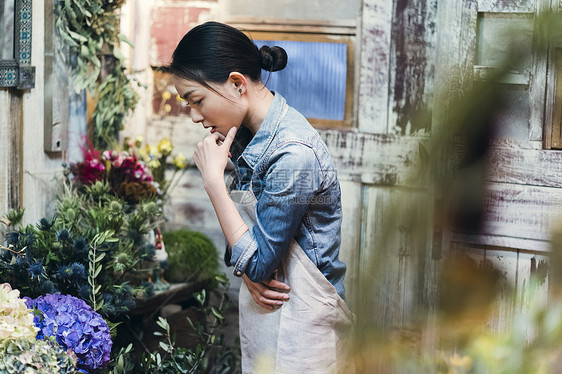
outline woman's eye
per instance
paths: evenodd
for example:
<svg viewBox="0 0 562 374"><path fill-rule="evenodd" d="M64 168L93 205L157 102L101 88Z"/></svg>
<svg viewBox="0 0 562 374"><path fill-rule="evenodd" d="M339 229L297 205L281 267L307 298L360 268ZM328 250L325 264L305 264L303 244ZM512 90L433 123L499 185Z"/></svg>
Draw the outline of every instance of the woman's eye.
<svg viewBox="0 0 562 374"><path fill-rule="evenodd" d="M200 105L202 101L202 99L201 99L197 101L192 102L194 103L192 104L199 105Z"/></svg>

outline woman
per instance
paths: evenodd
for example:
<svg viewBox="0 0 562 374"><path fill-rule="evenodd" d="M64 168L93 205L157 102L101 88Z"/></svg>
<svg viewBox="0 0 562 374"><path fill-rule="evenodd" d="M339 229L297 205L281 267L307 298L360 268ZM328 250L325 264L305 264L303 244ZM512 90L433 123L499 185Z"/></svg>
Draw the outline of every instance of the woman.
<svg viewBox="0 0 562 374"><path fill-rule="evenodd" d="M350 326L351 314L345 303L343 281L346 266L338 259L340 240L341 218L341 193L334 166L327 149L319 135L300 113L288 106L281 94L267 90L261 81L261 70L278 71L286 67L287 55L280 47L258 49L248 37L236 29L218 22L208 22L190 30L176 47L170 67L178 93L187 101L193 121L209 128L211 134L198 144L193 159L202 175L204 187L212 203L228 245L225 257L227 263L234 266L234 274L243 278L239 302L243 373L253 372L257 361L264 357L269 358L278 373L303 373L350 372L343 350L342 341ZM229 156L237 168L236 190L229 194L224 182L224 172Z"/></svg>

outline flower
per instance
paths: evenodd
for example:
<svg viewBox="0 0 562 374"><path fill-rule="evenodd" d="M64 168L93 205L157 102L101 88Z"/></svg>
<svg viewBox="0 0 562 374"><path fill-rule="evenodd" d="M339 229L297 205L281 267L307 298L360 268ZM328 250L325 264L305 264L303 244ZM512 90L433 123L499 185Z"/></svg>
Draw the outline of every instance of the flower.
<svg viewBox="0 0 562 374"><path fill-rule="evenodd" d="M166 91L162 93L162 99L167 100L169 100L171 97L171 93L167 91Z"/></svg>
<svg viewBox="0 0 562 374"><path fill-rule="evenodd" d="M60 280L71 282L81 281L86 279L86 274L84 265L76 262L69 265L63 265L59 267L57 273Z"/></svg>
<svg viewBox="0 0 562 374"><path fill-rule="evenodd" d="M62 265L64 266L59 266L57 273L58 278L62 280L70 281L70 280L72 276L72 271L71 267L67 265Z"/></svg>
<svg viewBox="0 0 562 374"><path fill-rule="evenodd" d="M170 155L173 151L174 147L169 138L165 137L164 138L160 140L157 147L158 151L161 155L165 157Z"/></svg>
<svg viewBox="0 0 562 374"><path fill-rule="evenodd" d="M48 336L53 336L59 345L65 349L69 349L75 353L78 359L78 368L87 372L101 369L109 362L112 344L109 327L102 317L82 300L70 295L60 295L49 294L33 299L26 298L26 303L29 308L34 308L43 313L35 316L34 321L39 330L36 338L43 339Z"/></svg>
<svg viewBox="0 0 562 374"><path fill-rule="evenodd" d="M80 237L76 239L75 239L73 243L73 245L75 249L78 254L83 254L87 253L88 249L88 244L85 238L84 237Z"/></svg>
<svg viewBox="0 0 562 374"><path fill-rule="evenodd" d="M106 169L101 159L99 151L96 151L90 143L88 148L82 146L82 150L84 161L71 165L70 170L74 176L74 180L85 185L89 185L104 178Z"/></svg>
<svg viewBox="0 0 562 374"><path fill-rule="evenodd" d="M37 261L29 266L29 272L31 277L34 278L39 278L44 275L44 269L43 264L39 261Z"/></svg>
<svg viewBox="0 0 562 374"><path fill-rule="evenodd" d="M152 169L155 169L160 167L161 165L160 161L156 159L155 159L148 161L148 167Z"/></svg>
<svg viewBox="0 0 562 374"><path fill-rule="evenodd" d="M27 307L23 299L19 298L20 294L19 290L13 290L8 283L0 284L0 346L6 345L8 341L17 340L35 340L36 335L38 330L33 323L34 317Z"/></svg>
<svg viewBox="0 0 562 374"><path fill-rule="evenodd" d="M34 339L30 341L26 340L19 340L11 341L4 346L0 348L0 373L51 373L68 374L75 373L76 363L76 356L70 351L64 352L62 348L53 342Z"/></svg>
<svg viewBox="0 0 562 374"><path fill-rule="evenodd" d="M149 158L150 157L154 157L156 156L158 152L157 148L151 145L146 145L145 150L145 151Z"/></svg>
<svg viewBox="0 0 562 374"><path fill-rule="evenodd" d="M174 165L179 169L183 169L186 168L187 164L185 156L181 153L179 153L174 156L173 161Z"/></svg>
<svg viewBox="0 0 562 374"><path fill-rule="evenodd" d="M86 278L85 266L84 265L80 263L75 262L70 265L71 272L72 272L71 276L73 281L78 281L85 280Z"/></svg>
<svg viewBox="0 0 562 374"><path fill-rule="evenodd" d="M53 223L54 222L50 221L46 218L42 218L40 221L39 226L38 226L40 230L45 231L49 230L52 227Z"/></svg>
<svg viewBox="0 0 562 374"><path fill-rule="evenodd" d="M172 109L172 106L169 104L165 104L164 106L164 110L166 113L170 113Z"/></svg>
<svg viewBox="0 0 562 374"><path fill-rule="evenodd" d="M57 233L57 239L60 241L66 241L70 239L70 236L68 230L64 229L63 229Z"/></svg>

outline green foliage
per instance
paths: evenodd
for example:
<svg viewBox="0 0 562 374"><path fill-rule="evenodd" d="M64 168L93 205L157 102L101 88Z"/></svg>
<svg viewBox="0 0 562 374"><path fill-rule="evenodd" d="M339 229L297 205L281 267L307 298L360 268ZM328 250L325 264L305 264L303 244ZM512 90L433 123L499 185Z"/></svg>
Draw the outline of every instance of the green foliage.
<svg viewBox="0 0 562 374"><path fill-rule="evenodd" d="M62 2L57 2L56 15L56 30L70 51L74 68L73 81L76 92L87 88L94 99L98 100L93 114L94 132L93 143L98 148L103 148L114 140L122 128L124 117L135 108L138 98L133 88L131 79L127 76L125 68L125 58L119 48L121 41L131 44L124 36L119 34L119 16L118 11L126 0L116 0L112 1L100 0L74 1L66 0ZM105 70L109 73L107 77L101 77Z"/></svg>
<svg viewBox="0 0 562 374"><path fill-rule="evenodd" d="M105 232L98 234L93 238L90 250L88 254L89 265L88 274L88 282L91 289L90 300L93 310L97 311L102 308L104 300L101 297L101 285L97 285L96 280L100 273L101 273L102 267L101 261L105 258L106 252L97 253L98 248L106 243L114 243L118 241L118 239L114 237L114 231L105 231Z"/></svg>
<svg viewBox="0 0 562 374"><path fill-rule="evenodd" d="M97 147L108 145L116 138L119 132L123 127L123 122L127 114L135 108L138 101L138 96L131 86L131 82L129 78L125 73L125 69L123 66L123 61L119 59L116 63L112 72L96 87L95 96L97 100L93 115L94 129L93 143Z"/></svg>
<svg viewBox="0 0 562 374"><path fill-rule="evenodd" d="M214 276L218 270L218 255L216 247L210 239L202 233L188 230L179 230L163 233L163 239L168 256L168 263L169 267L164 276L171 281L179 282L193 279L197 277L210 278Z"/></svg>
<svg viewBox="0 0 562 374"><path fill-rule="evenodd" d="M22 221L25 210L26 209L20 208L16 208L18 209L13 209L9 210L6 216L6 218L10 225L20 225Z"/></svg>
<svg viewBox="0 0 562 374"><path fill-rule="evenodd" d="M87 188L81 188L65 183L58 194L55 217L48 219L43 217L38 224L21 227L10 227L5 234L7 248L0 248L0 282L6 282L20 290L23 296L35 297L48 293L60 292L82 298L105 317L118 318L135 306L133 295L139 292L150 296L152 290L151 285L143 285L137 274L154 255L154 246L145 235L160 223L162 216L161 209L152 201L142 201L136 205L132 205L114 196L100 193L106 189L102 181Z"/></svg>
<svg viewBox="0 0 562 374"><path fill-rule="evenodd" d="M223 347L223 335L217 335L217 330L224 326L225 320L223 315L229 304L229 300L225 291L228 287L227 277L223 275L217 275L215 279L222 287L222 291L215 292L221 299L217 306L208 306L208 296L205 290L194 294L198 309L206 318L206 323L193 322L189 317L186 321L193 330L195 335L198 339L198 345L193 349L176 346L174 338L171 333L170 327L166 319L159 317L157 324L164 332L156 331L154 335L163 337L159 344L161 352L151 352L143 355L141 362L144 373L157 374L196 373L204 372L209 368L211 361L210 353L214 347ZM236 368L230 367L229 373L235 372ZM233 366L237 365L237 361L232 361Z"/></svg>

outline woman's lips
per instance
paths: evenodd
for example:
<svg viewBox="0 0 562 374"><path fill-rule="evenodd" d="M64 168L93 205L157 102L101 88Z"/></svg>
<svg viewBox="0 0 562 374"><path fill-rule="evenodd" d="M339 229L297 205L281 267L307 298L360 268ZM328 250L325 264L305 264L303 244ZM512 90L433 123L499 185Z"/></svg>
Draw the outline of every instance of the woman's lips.
<svg viewBox="0 0 562 374"><path fill-rule="evenodd" d="M213 126L210 131L211 134L213 134L216 130L215 126L214 128Z"/></svg>

